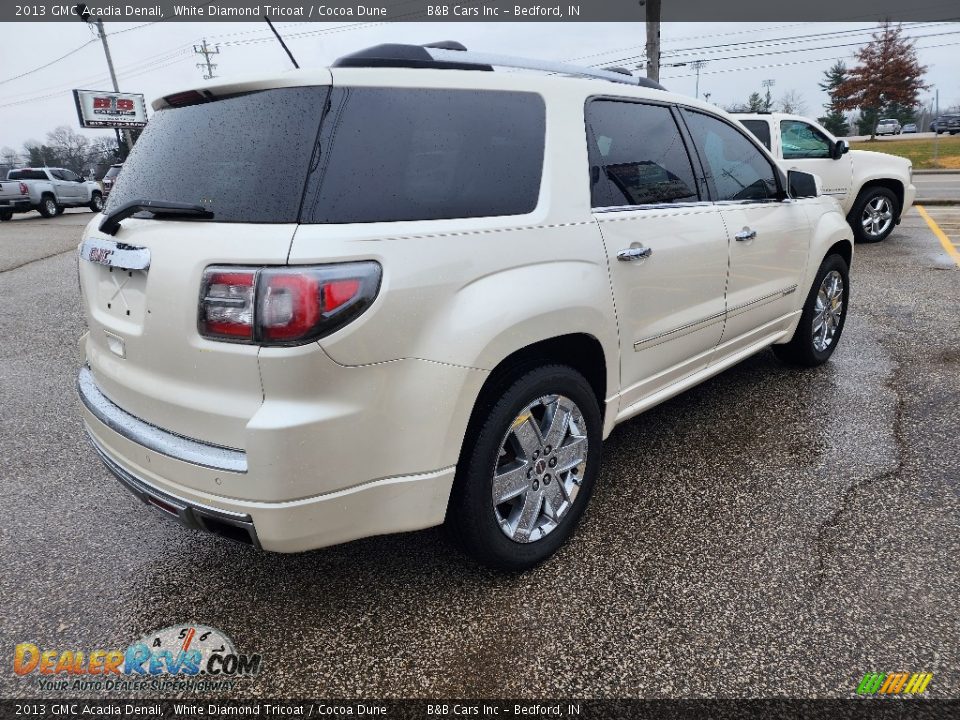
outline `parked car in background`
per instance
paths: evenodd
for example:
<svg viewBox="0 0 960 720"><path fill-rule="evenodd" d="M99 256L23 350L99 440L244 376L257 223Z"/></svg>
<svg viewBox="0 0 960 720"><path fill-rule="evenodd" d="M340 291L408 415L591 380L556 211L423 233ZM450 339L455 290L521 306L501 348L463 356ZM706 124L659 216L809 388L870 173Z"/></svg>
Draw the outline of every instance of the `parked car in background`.
<svg viewBox="0 0 960 720"><path fill-rule="evenodd" d="M184 524L269 551L297 552L367 536L447 524L469 554L496 568L528 569L556 551L578 524L599 473L602 440L620 423L770 346L786 362L811 367L826 362L840 339L848 304L852 233L833 199L819 196L817 178L803 171L784 172L749 131L716 107L628 75L430 47L383 45L340 59L334 66L188 90L159 99L102 216L87 225L78 260L86 322L78 387L89 438L109 469L143 502ZM583 76L486 71L492 64ZM755 419L775 433L781 418ZM217 172L196 171L199 157Z"/></svg>
<svg viewBox="0 0 960 720"><path fill-rule="evenodd" d="M929 130L938 134L949 132L952 123L955 132L960 130L960 115L952 114L946 114L937 117L929 126Z"/></svg>
<svg viewBox="0 0 960 720"><path fill-rule="evenodd" d="M112 165L102 179L103 195L104 200L108 197L124 164L120 163Z"/></svg>
<svg viewBox="0 0 960 720"><path fill-rule="evenodd" d="M875 135L896 135L901 133L902 128L898 120L894 119L881 119L878 123L875 129Z"/></svg>
<svg viewBox="0 0 960 720"><path fill-rule="evenodd" d="M786 169L798 169L818 175L823 183L823 193L838 200L857 239L862 242L877 242L885 239L900 221L904 211L912 205L916 192L912 179L912 163L907 159L884 153L856 150L850 151L847 141L835 138L818 123L805 117L779 113L741 114L735 115L783 164Z"/></svg>
<svg viewBox="0 0 960 720"><path fill-rule="evenodd" d="M29 197L29 192L27 186L24 182L16 180L9 180L5 181L0 181L0 221L10 221L15 212L26 212L32 209Z"/></svg>
<svg viewBox="0 0 960 720"><path fill-rule="evenodd" d="M8 172L7 179L23 182L28 189L29 205L13 210L13 212L25 212L36 210L43 216L48 218L61 213L68 207L88 207L94 212L100 212L103 208L103 194L98 182L86 180L69 169L63 168L42 167L15 169Z"/></svg>
<svg viewBox="0 0 960 720"><path fill-rule="evenodd" d="M904 134L917 133L918 131L917 125L914 123L909 123L904 125L901 132Z"/></svg>

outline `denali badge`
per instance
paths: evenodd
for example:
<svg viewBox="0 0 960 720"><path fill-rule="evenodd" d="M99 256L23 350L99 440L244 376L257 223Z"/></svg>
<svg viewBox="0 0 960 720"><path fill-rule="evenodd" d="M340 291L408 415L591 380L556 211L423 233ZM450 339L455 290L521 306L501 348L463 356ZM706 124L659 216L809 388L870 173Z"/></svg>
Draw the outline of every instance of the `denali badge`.
<svg viewBox="0 0 960 720"><path fill-rule="evenodd" d="M98 264L129 270L141 270L146 271L150 265L150 253L149 249L97 238L88 238L82 244L80 250L80 258Z"/></svg>

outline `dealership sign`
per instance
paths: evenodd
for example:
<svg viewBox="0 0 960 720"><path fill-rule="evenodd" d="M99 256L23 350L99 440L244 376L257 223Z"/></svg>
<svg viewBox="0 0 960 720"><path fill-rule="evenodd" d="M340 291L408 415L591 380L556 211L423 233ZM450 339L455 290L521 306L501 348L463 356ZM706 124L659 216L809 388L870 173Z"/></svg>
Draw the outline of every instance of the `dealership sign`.
<svg viewBox="0 0 960 720"><path fill-rule="evenodd" d="M88 128L143 128L147 121L145 102L143 94L84 90L73 90L76 106L81 127Z"/></svg>

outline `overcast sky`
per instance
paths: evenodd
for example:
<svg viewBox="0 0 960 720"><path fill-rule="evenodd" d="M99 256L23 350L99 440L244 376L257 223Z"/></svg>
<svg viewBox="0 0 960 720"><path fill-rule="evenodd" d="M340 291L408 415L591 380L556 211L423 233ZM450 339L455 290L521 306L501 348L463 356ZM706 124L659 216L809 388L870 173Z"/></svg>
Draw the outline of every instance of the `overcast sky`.
<svg viewBox="0 0 960 720"><path fill-rule="evenodd" d="M817 117L826 98L816 85L836 58L846 58L850 66L856 46L868 40L871 23L792 23L664 23L661 34L664 65L701 59L710 61L701 71L699 94L710 93L710 101L722 105L744 100L767 79L774 79L773 95L777 98L790 89L800 93L806 105L806 114ZM455 38L474 50L594 64L606 63L634 68L641 60L645 40L643 23L339 23L276 23L302 67L327 65L342 54L383 42L421 43ZM46 132L59 125L79 126L70 89L111 89L100 42L92 42L63 60L36 71L32 71L94 38L90 28L78 22L0 23L0 145L21 150L26 140L44 141ZM204 84L192 47L203 38L220 45L216 73L223 76L286 70L290 63L264 24L254 23L161 23L145 26L134 23L106 23L121 91L145 93L148 104L159 95ZM927 81L935 87L921 96L928 103L939 88L940 109L960 103L960 74L957 70L960 53L960 23L920 23L906 26L909 35L916 37L921 61L929 66ZM693 96L695 89L693 70L689 67L663 67L660 79L670 90ZM81 131L92 137L104 131Z"/></svg>

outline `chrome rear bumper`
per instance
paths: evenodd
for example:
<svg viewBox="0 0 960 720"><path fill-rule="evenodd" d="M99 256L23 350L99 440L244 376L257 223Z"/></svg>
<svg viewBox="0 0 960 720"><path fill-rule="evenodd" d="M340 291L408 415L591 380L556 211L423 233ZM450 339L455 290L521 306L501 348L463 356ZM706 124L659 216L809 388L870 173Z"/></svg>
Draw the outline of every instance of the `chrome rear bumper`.
<svg viewBox="0 0 960 720"><path fill-rule="evenodd" d="M77 382L77 388L80 399L90 412L101 422L125 438L146 448L181 461L217 470L244 474L248 469L246 452L201 442L161 429L142 420L127 412L112 402L99 390L89 366L84 366L80 371Z"/></svg>

